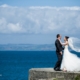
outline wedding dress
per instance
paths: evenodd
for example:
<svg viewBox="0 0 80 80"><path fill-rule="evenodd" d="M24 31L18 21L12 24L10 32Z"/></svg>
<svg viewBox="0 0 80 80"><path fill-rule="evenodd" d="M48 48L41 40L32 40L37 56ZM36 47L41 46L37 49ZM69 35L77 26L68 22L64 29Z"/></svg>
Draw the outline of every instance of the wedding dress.
<svg viewBox="0 0 80 80"><path fill-rule="evenodd" d="M64 50L63 57L61 65L61 70L65 69L64 68L68 71L80 71L80 58L76 55L72 53L68 50L68 45L66 45Z"/></svg>

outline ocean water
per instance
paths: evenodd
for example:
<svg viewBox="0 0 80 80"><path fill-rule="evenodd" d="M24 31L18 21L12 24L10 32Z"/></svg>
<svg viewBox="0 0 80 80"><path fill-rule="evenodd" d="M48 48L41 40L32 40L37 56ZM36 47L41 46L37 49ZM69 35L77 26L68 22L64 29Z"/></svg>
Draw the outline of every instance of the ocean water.
<svg viewBox="0 0 80 80"><path fill-rule="evenodd" d="M46 68L44 67L49 68L50 67L51 68L52 67L53 68L57 60L57 57L55 51L0 51L0 80L28 80L29 70L29 69L34 68ZM74 53L77 55L80 57L80 53Z"/></svg>

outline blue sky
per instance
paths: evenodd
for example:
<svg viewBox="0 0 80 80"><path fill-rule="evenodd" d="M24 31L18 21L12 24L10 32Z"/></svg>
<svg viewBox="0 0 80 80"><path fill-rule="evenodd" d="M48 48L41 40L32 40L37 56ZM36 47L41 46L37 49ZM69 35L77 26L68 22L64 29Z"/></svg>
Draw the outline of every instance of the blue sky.
<svg viewBox="0 0 80 80"><path fill-rule="evenodd" d="M0 0L0 4L7 4L13 6L23 6L21 7L26 6L59 6L57 7L64 6L80 6L80 0Z"/></svg>
<svg viewBox="0 0 80 80"><path fill-rule="evenodd" d="M62 40L65 35L69 36L78 37L79 37L80 31L80 0L0 0L0 44L50 44L54 43L55 37L57 33L60 33L63 37L62 36Z"/></svg>

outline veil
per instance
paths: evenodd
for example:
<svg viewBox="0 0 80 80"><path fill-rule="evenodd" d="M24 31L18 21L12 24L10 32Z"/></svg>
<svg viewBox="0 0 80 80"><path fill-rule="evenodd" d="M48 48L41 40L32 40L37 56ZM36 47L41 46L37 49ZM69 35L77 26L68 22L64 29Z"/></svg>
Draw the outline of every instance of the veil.
<svg viewBox="0 0 80 80"><path fill-rule="evenodd" d="M69 45L71 49L77 52L80 52L80 39L74 37L70 37L68 40Z"/></svg>

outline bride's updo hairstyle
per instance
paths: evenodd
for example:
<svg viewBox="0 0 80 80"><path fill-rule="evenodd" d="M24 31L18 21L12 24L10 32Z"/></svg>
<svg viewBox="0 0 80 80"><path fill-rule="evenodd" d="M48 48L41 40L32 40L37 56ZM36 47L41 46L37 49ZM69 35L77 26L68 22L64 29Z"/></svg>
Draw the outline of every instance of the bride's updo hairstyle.
<svg viewBox="0 0 80 80"><path fill-rule="evenodd" d="M65 36L65 37L68 42L69 37L67 36Z"/></svg>

